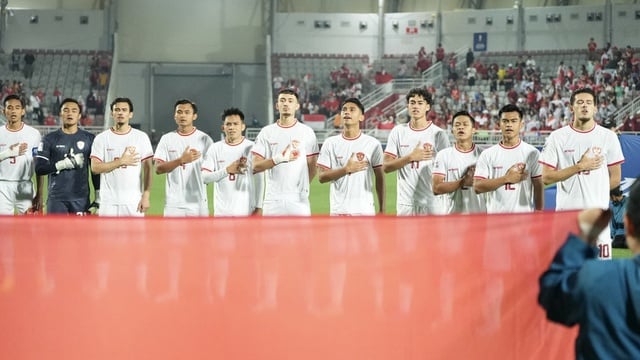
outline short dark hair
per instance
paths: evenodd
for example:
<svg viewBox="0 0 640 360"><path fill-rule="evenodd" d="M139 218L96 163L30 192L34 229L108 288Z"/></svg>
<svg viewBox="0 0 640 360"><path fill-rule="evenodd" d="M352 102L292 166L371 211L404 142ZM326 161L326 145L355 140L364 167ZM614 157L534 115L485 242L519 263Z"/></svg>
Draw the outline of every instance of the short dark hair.
<svg viewBox="0 0 640 360"><path fill-rule="evenodd" d="M411 98L416 96L420 96L424 98L424 99L430 106L433 105L433 100L431 95L426 89L422 88L416 88L412 89L407 93L406 98L407 104Z"/></svg>
<svg viewBox="0 0 640 360"><path fill-rule="evenodd" d="M355 104L361 111L363 115L365 113L365 109L363 105L360 101L360 100L354 97L350 98L346 98L348 99L344 100L340 108L341 109L343 108L346 103L350 103Z"/></svg>
<svg viewBox="0 0 640 360"><path fill-rule="evenodd" d="M523 113L521 109L517 106L512 104L507 104L502 107L499 111L498 116L499 120L501 118L503 113L510 112L517 112L519 116L520 120L523 120Z"/></svg>
<svg viewBox="0 0 640 360"><path fill-rule="evenodd" d="M228 108L223 111L221 115L221 119L223 124L227 116L238 115L241 119L243 123L245 118L244 114L240 109L233 107L232 108Z"/></svg>
<svg viewBox="0 0 640 360"><path fill-rule="evenodd" d="M633 224L634 230L632 234L635 238L640 238L640 180L636 179L632 185L628 195L628 199L626 211L626 215L630 223Z"/></svg>
<svg viewBox="0 0 640 360"><path fill-rule="evenodd" d="M25 108L26 106L25 100L20 96L15 94L11 94L6 96L3 101L3 106L6 107L7 102L10 100L16 100L20 101L22 107Z"/></svg>
<svg viewBox="0 0 640 360"><path fill-rule="evenodd" d="M174 110L178 105L182 105L186 104L191 105L194 114L196 114L198 113L198 109L196 103L188 99L178 99L174 105Z"/></svg>
<svg viewBox="0 0 640 360"><path fill-rule="evenodd" d="M278 92L278 96L282 94L294 95L297 101L299 102L299 96L297 92L290 88L284 88L286 89L282 89Z"/></svg>
<svg viewBox="0 0 640 360"><path fill-rule="evenodd" d="M119 97L115 99L111 102L110 108L113 112L113 108L116 103L127 103L129 106L130 113L134 111L132 102L129 98Z"/></svg>
<svg viewBox="0 0 640 360"><path fill-rule="evenodd" d="M463 110L456 112L452 117L451 124L452 126L455 119L460 116L465 116L469 118L474 126L475 126L475 119L469 112L465 110Z"/></svg>
<svg viewBox="0 0 640 360"><path fill-rule="evenodd" d="M597 97L594 90L592 88L586 87L585 88L581 88L573 92L570 98L570 105L573 105L576 97L576 95L585 93L589 94L593 97L594 101L594 104L598 105L597 104Z"/></svg>
<svg viewBox="0 0 640 360"><path fill-rule="evenodd" d="M66 98L61 101L59 109L61 111L63 106L68 103L73 103L77 105L79 109L79 111L82 115L83 109L83 108L79 101L73 98Z"/></svg>

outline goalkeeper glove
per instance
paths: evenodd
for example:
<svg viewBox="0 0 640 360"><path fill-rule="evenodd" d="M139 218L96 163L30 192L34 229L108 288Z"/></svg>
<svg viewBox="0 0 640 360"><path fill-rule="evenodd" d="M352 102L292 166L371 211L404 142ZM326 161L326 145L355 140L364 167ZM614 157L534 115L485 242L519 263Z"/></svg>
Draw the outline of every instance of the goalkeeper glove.
<svg viewBox="0 0 640 360"><path fill-rule="evenodd" d="M274 155L272 159L275 165L277 165L284 162L288 162L292 159L290 159L292 150L290 145L288 145L282 153L278 153Z"/></svg>
<svg viewBox="0 0 640 360"><path fill-rule="evenodd" d="M82 167L84 163L84 155L81 153L74 154L73 148L71 149L69 154L66 155L65 158L57 162L56 162L55 166L58 174L61 170L71 169L77 169Z"/></svg>

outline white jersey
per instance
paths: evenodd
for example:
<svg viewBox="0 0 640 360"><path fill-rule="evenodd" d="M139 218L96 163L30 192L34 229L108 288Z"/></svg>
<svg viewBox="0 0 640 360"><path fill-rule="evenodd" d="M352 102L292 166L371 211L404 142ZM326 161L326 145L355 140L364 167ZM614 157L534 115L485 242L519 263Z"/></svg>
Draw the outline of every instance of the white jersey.
<svg viewBox="0 0 640 360"><path fill-rule="evenodd" d="M262 208L261 190L262 186L262 174L252 175L253 164L250 154L255 142L245 138L239 144L231 145L222 140L214 144L207 153L202 167L203 171L213 172L216 176L214 182L214 216L248 216L257 208ZM247 160L247 170L245 174L230 174L226 173L226 167L235 161L243 158Z"/></svg>
<svg viewBox="0 0 640 360"><path fill-rule="evenodd" d="M439 175L443 176L445 182L453 182L461 179L469 166L475 166L481 151L474 143L473 147L468 151L459 150L455 145L439 152L436 156L433 171L433 175ZM482 213L486 212L485 194L476 194L472 186L464 188L460 188L449 194L445 194L449 199L447 213Z"/></svg>
<svg viewBox="0 0 640 360"><path fill-rule="evenodd" d="M375 215L374 193L375 187L373 169L381 167L383 163L383 153L381 145L377 139L362 133L357 138L348 139L341 135L333 136L326 139L322 146L318 160L318 166L327 169L335 169L344 167L351 156L355 154L359 160L366 159L369 163L369 169L353 173L331 182L330 187L330 215Z"/></svg>
<svg viewBox="0 0 640 360"><path fill-rule="evenodd" d="M140 158L141 163L134 166L123 166L107 173L100 174L100 192L101 204L112 205L137 205L140 200L143 191L142 174L142 161L152 158L153 154L152 146L148 137L145 133L132 127L126 134L118 134L109 129L97 135L93 143L90 157L101 162L110 162L120 157L124 152L127 147L134 147Z"/></svg>
<svg viewBox="0 0 640 360"><path fill-rule="evenodd" d="M283 152L287 146L293 146L299 153L299 157L294 161L279 164L266 171L265 201L275 200L308 201L309 191L309 178L307 158L318 154L318 145L314 131L308 126L297 121L292 126L284 127L276 123L263 127L257 137L253 148L252 153L265 159L272 158L274 154Z"/></svg>
<svg viewBox="0 0 640 360"><path fill-rule="evenodd" d="M534 205L534 196L532 179L541 177L541 166L538 162L539 158L539 151L534 147L522 141L520 141L515 147L506 147L501 144L497 144L483 151L478 158L474 178L483 179L492 179L501 177L506 174L510 167L518 163L525 163L525 169L529 174L529 178L521 182L514 184L506 184L493 191L487 193L487 213L525 212L533 212L535 208Z"/></svg>
<svg viewBox="0 0 640 360"><path fill-rule="evenodd" d="M602 155L607 165L595 170L587 171L576 174L557 184L556 203L556 210L580 209L597 207L602 208L609 208L609 198L610 184L608 166L616 165L623 162L624 158L618 137L611 131L598 125L588 132L580 131L569 125L552 132L547 139L540 158L540 163L559 170L575 165L587 150L591 149L592 153Z"/></svg>
<svg viewBox="0 0 640 360"><path fill-rule="evenodd" d="M31 181L35 169L34 161L34 157L37 153L41 138L40 132L36 129L23 123L20 129L16 130L11 130L4 126L0 127L0 152L7 150L12 145L19 143L27 143L27 150L24 155L6 159L0 162L0 181Z"/></svg>
<svg viewBox="0 0 640 360"><path fill-rule="evenodd" d="M198 150L202 155L200 158L190 163L179 166L172 171L166 174L165 199L165 206L176 207L188 207L194 205L207 205L207 188L202 179L201 170L204 156L212 145L213 141L207 134L194 128L192 132L188 134L181 134L177 131L173 131L162 136L159 142L154 155L154 161L159 162L167 162L180 158L187 147Z"/></svg>
<svg viewBox="0 0 640 360"><path fill-rule="evenodd" d="M425 160L427 161L412 162L397 170L397 204L402 205L428 207L439 201L439 196L433 195L432 182L432 176L433 160ZM388 138L385 153L395 158L403 157L412 152L419 143L431 145L435 153L434 156L440 151L450 146L449 140L445 131L432 123L424 129L418 130L411 128L410 124L397 125L391 131Z"/></svg>

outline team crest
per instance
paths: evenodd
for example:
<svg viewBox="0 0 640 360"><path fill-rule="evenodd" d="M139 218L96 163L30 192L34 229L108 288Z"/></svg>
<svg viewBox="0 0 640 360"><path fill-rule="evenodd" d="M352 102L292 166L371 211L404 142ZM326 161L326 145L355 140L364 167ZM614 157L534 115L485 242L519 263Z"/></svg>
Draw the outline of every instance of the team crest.
<svg viewBox="0 0 640 360"><path fill-rule="evenodd" d="M423 144L423 148L426 150L431 150L432 148L432 144L428 143L424 143L426 144Z"/></svg>
<svg viewBox="0 0 640 360"><path fill-rule="evenodd" d="M76 147L80 150L83 150L85 145L85 142L83 141L79 141L76 143Z"/></svg>
<svg viewBox="0 0 640 360"><path fill-rule="evenodd" d="M592 151L594 155L600 155L602 152L602 148L598 147L592 147Z"/></svg>
<svg viewBox="0 0 640 360"><path fill-rule="evenodd" d="M365 157L365 154L361 152L358 152L356 155L356 156L358 160L359 161L363 161Z"/></svg>

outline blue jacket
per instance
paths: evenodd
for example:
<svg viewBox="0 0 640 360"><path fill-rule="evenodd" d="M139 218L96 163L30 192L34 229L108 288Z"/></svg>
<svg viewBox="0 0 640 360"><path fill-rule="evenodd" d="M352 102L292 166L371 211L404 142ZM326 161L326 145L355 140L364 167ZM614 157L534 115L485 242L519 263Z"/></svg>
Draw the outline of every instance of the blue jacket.
<svg viewBox="0 0 640 360"><path fill-rule="evenodd" d="M608 261L601 261L596 259L598 253L597 248L591 247L575 235L571 234L565 243L557 252L549 268L540 278L540 290L538 302L546 311L548 319L568 326L579 325L579 333L575 345L576 359L640 359L640 255L630 259L620 259Z"/></svg>
<svg viewBox="0 0 640 360"><path fill-rule="evenodd" d="M610 222L610 234L612 239L617 235L624 235L625 233L624 225L623 221L624 215L626 211L626 207L628 198L624 196L621 201L618 202L610 201L610 208L612 211L612 216Z"/></svg>

